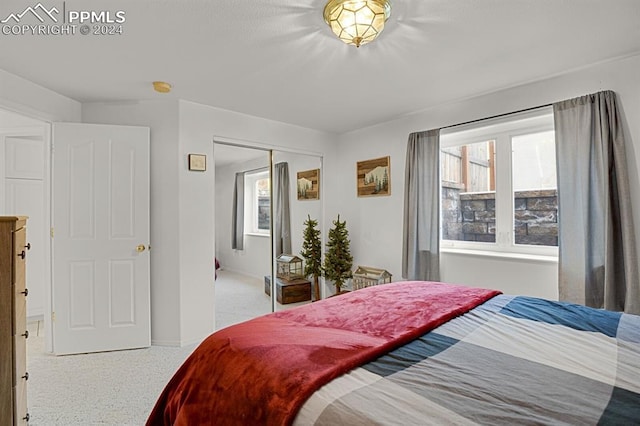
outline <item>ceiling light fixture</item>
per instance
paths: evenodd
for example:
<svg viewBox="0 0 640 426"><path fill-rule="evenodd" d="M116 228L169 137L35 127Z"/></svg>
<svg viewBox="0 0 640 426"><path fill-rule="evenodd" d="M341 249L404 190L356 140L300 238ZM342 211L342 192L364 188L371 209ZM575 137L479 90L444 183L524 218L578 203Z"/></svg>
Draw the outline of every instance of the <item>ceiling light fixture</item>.
<svg viewBox="0 0 640 426"><path fill-rule="evenodd" d="M153 85L154 90L160 93L167 93L171 91L171 84L161 81L155 81L154 80Z"/></svg>
<svg viewBox="0 0 640 426"><path fill-rule="evenodd" d="M346 43L359 47L376 39L383 30L385 22L390 17L391 7L388 0L367 0L363 1L343 0L329 0L324 9L324 20L328 24L339 39Z"/></svg>

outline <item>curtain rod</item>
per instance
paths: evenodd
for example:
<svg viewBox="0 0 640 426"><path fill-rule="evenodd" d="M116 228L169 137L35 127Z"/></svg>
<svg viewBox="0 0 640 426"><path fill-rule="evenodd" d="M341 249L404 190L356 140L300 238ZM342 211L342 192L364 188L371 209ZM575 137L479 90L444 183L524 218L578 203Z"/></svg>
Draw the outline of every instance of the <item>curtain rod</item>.
<svg viewBox="0 0 640 426"><path fill-rule="evenodd" d="M475 123L503 117L516 114L522 113L553 106L553 103L546 104L537 106L523 109L516 111L500 114L484 118L476 119L461 123L445 126L438 129L441 130Z"/></svg>

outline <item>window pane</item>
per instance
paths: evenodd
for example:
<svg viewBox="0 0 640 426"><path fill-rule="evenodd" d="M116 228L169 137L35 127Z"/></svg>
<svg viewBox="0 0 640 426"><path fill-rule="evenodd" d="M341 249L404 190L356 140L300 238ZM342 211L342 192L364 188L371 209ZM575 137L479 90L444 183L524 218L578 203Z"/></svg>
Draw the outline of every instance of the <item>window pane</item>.
<svg viewBox="0 0 640 426"><path fill-rule="evenodd" d="M258 230L270 230L270 197L258 197Z"/></svg>
<svg viewBox="0 0 640 426"><path fill-rule="evenodd" d="M256 187L257 195L260 196L267 196L268 198L270 191L269 182L269 178L264 178L262 179L258 179L256 182Z"/></svg>
<svg viewBox="0 0 640 426"><path fill-rule="evenodd" d="M512 170L514 206L514 231L516 244L554 246L558 245L558 236L557 211L558 213L555 149L555 139L553 131L549 131L512 137Z"/></svg>
<svg viewBox="0 0 640 426"><path fill-rule="evenodd" d="M486 141L442 149L441 155L442 197L442 240L448 240L490 242L495 242L495 140Z"/></svg>
<svg viewBox="0 0 640 426"><path fill-rule="evenodd" d="M270 227L270 195L269 178L265 178L256 180L257 210L257 228L261 231L269 231Z"/></svg>

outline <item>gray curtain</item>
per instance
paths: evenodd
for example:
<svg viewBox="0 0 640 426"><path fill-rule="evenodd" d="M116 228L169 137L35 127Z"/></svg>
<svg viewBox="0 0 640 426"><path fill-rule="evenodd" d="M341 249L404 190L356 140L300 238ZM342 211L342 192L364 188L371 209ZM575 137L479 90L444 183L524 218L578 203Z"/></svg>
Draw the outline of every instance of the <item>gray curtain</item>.
<svg viewBox="0 0 640 426"><path fill-rule="evenodd" d="M634 227L632 217L624 137L614 92L605 91L553 104L556 136L559 217L559 292L561 300L640 315L640 289Z"/></svg>
<svg viewBox="0 0 640 426"><path fill-rule="evenodd" d="M233 196L232 227L232 249L243 250L244 246L244 187L245 189L244 180L244 172L240 172L235 174L235 183Z"/></svg>
<svg viewBox="0 0 640 426"><path fill-rule="evenodd" d="M291 236L290 213L290 187L288 167L288 163L282 162L274 165L273 187L274 193L272 198L275 202L274 207L274 230L275 256L285 253L291 255Z"/></svg>
<svg viewBox="0 0 640 426"><path fill-rule="evenodd" d="M439 178L440 148L439 135L440 131L438 129L409 134L406 159L404 209L402 275L404 279L413 280L440 281L439 262L440 183Z"/></svg>

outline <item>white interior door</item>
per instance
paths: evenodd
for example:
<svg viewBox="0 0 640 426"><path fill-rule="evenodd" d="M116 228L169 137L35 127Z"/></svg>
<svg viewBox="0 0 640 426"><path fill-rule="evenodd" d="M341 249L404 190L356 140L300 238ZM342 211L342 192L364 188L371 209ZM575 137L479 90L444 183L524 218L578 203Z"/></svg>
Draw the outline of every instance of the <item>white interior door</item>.
<svg viewBox="0 0 640 426"><path fill-rule="evenodd" d="M53 123L52 173L53 263L52 303L53 317L53 353L58 354L82 353L146 347L150 345L150 334L149 177L149 129L144 127L116 126L68 123Z"/></svg>

